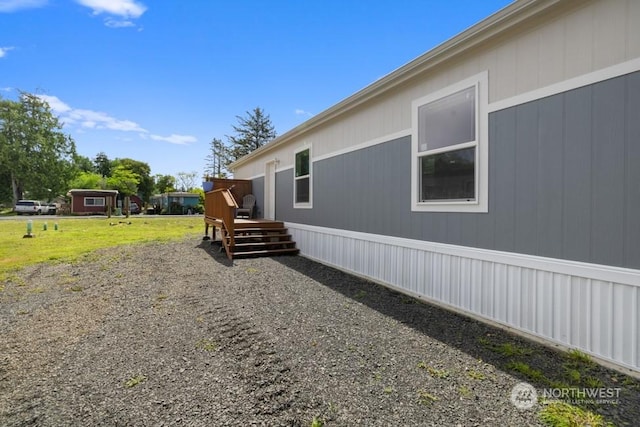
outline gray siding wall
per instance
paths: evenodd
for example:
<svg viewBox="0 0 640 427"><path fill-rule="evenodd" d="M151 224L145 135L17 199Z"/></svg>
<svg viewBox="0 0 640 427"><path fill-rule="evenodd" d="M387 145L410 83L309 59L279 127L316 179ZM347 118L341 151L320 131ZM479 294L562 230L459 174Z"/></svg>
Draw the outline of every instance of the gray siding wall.
<svg viewBox="0 0 640 427"><path fill-rule="evenodd" d="M289 169L276 174L276 215L279 220L320 226L541 256L640 269L640 72L628 75L492 113L489 118L489 213L440 213L410 212L411 146L409 137L403 138L316 162L313 166L313 209L293 209L293 172Z"/></svg>

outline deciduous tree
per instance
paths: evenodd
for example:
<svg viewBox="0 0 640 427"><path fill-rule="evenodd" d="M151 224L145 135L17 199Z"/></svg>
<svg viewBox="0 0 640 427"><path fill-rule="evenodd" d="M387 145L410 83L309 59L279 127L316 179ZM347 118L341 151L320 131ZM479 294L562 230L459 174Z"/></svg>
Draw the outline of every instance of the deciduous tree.
<svg viewBox="0 0 640 427"><path fill-rule="evenodd" d="M191 172L179 172L177 175L177 186L180 191L188 191L195 187L198 174L195 170Z"/></svg>
<svg viewBox="0 0 640 427"><path fill-rule="evenodd" d="M175 191L176 183L176 179L171 175L164 175L158 174L154 176L155 184L155 189L157 193L171 192Z"/></svg>
<svg viewBox="0 0 640 427"><path fill-rule="evenodd" d="M117 165L112 171L112 175L107 179L107 184L108 188L118 190L119 193L124 196L130 196L138 193L138 185L140 181L140 176L121 165Z"/></svg>
<svg viewBox="0 0 640 427"><path fill-rule="evenodd" d="M153 179L150 174L150 167L147 163L129 158L120 158L112 161L112 166L116 168L121 167L132 172L138 176L139 180L137 186L137 193L144 201L148 202L153 192L154 186Z"/></svg>
<svg viewBox="0 0 640 427"><path fill-rule="evenodd" d="M30 198L39 199L50 199L57 195L66 193L68 182L77 170L74 166L74 159L77 154L75 144L72 138L61 131L62 126L57 117L53 115L48 103L35 95L20 91L18 102L0 98L0 168L11 189L13 202L24 197L27 192Z"/></svg>

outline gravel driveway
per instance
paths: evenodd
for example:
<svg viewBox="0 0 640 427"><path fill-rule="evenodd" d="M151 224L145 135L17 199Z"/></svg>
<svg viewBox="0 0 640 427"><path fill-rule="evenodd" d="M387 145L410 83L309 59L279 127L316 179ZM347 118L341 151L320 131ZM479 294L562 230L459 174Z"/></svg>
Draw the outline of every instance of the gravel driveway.
<svg viewBox="0 0 640 427"><path fill-rule="evenodd" d="M561 375L563 357L554 351L316 263L297 256L235 260L232 266L215 247L194 237L176 243L139 245L99 251L76 263L30 266L0 286L0 426L140 426L311 425L314 420L327 426L488 426L540 425L536 409L520 410L509 401L512 388L524 379L505 367L511 358L496 349L507 340L523 350L527 363L549 375ZM632 423L640 419L639 382L596 366L591 374L608 386L622 387L620 404L598 407L616 424Z"/></svg>

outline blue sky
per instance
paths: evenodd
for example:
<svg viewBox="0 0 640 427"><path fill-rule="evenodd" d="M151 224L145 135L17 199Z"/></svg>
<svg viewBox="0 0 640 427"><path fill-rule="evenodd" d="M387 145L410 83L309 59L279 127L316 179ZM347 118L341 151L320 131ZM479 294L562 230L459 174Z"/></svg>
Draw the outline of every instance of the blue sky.
<svg viewBox="0 0 640 427"><path fill-rule="evenodd" d="M232 135L236 118L258 106L266 110L279 136L511 3L507 0L78 0L0 0L0 97L15 100L19 90L40 94L65 124L64 131L74 137L79 154L92 158L104 151L110 159L129 157L150 164L152 174L204 173L211 138Z"/></svg>

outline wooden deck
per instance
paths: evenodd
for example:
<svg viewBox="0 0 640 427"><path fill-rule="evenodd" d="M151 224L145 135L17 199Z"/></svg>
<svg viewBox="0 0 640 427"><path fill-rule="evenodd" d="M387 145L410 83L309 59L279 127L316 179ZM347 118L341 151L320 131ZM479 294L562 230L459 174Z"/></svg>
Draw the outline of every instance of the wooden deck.
<svg viewBox="0 0 640 427"><path fill-rule="evenodd" d="M240 218L235 218L238 208L237 199L251 192L251 181L216 179L212 190L205 193L205 238L220 242L230 260L236 257L261 256L268 256L278 254L297 254L298 250L283 222L262 219ZM213 229L209 238L209 227ZM219 230L219 241L215 232Z"/></svg>

